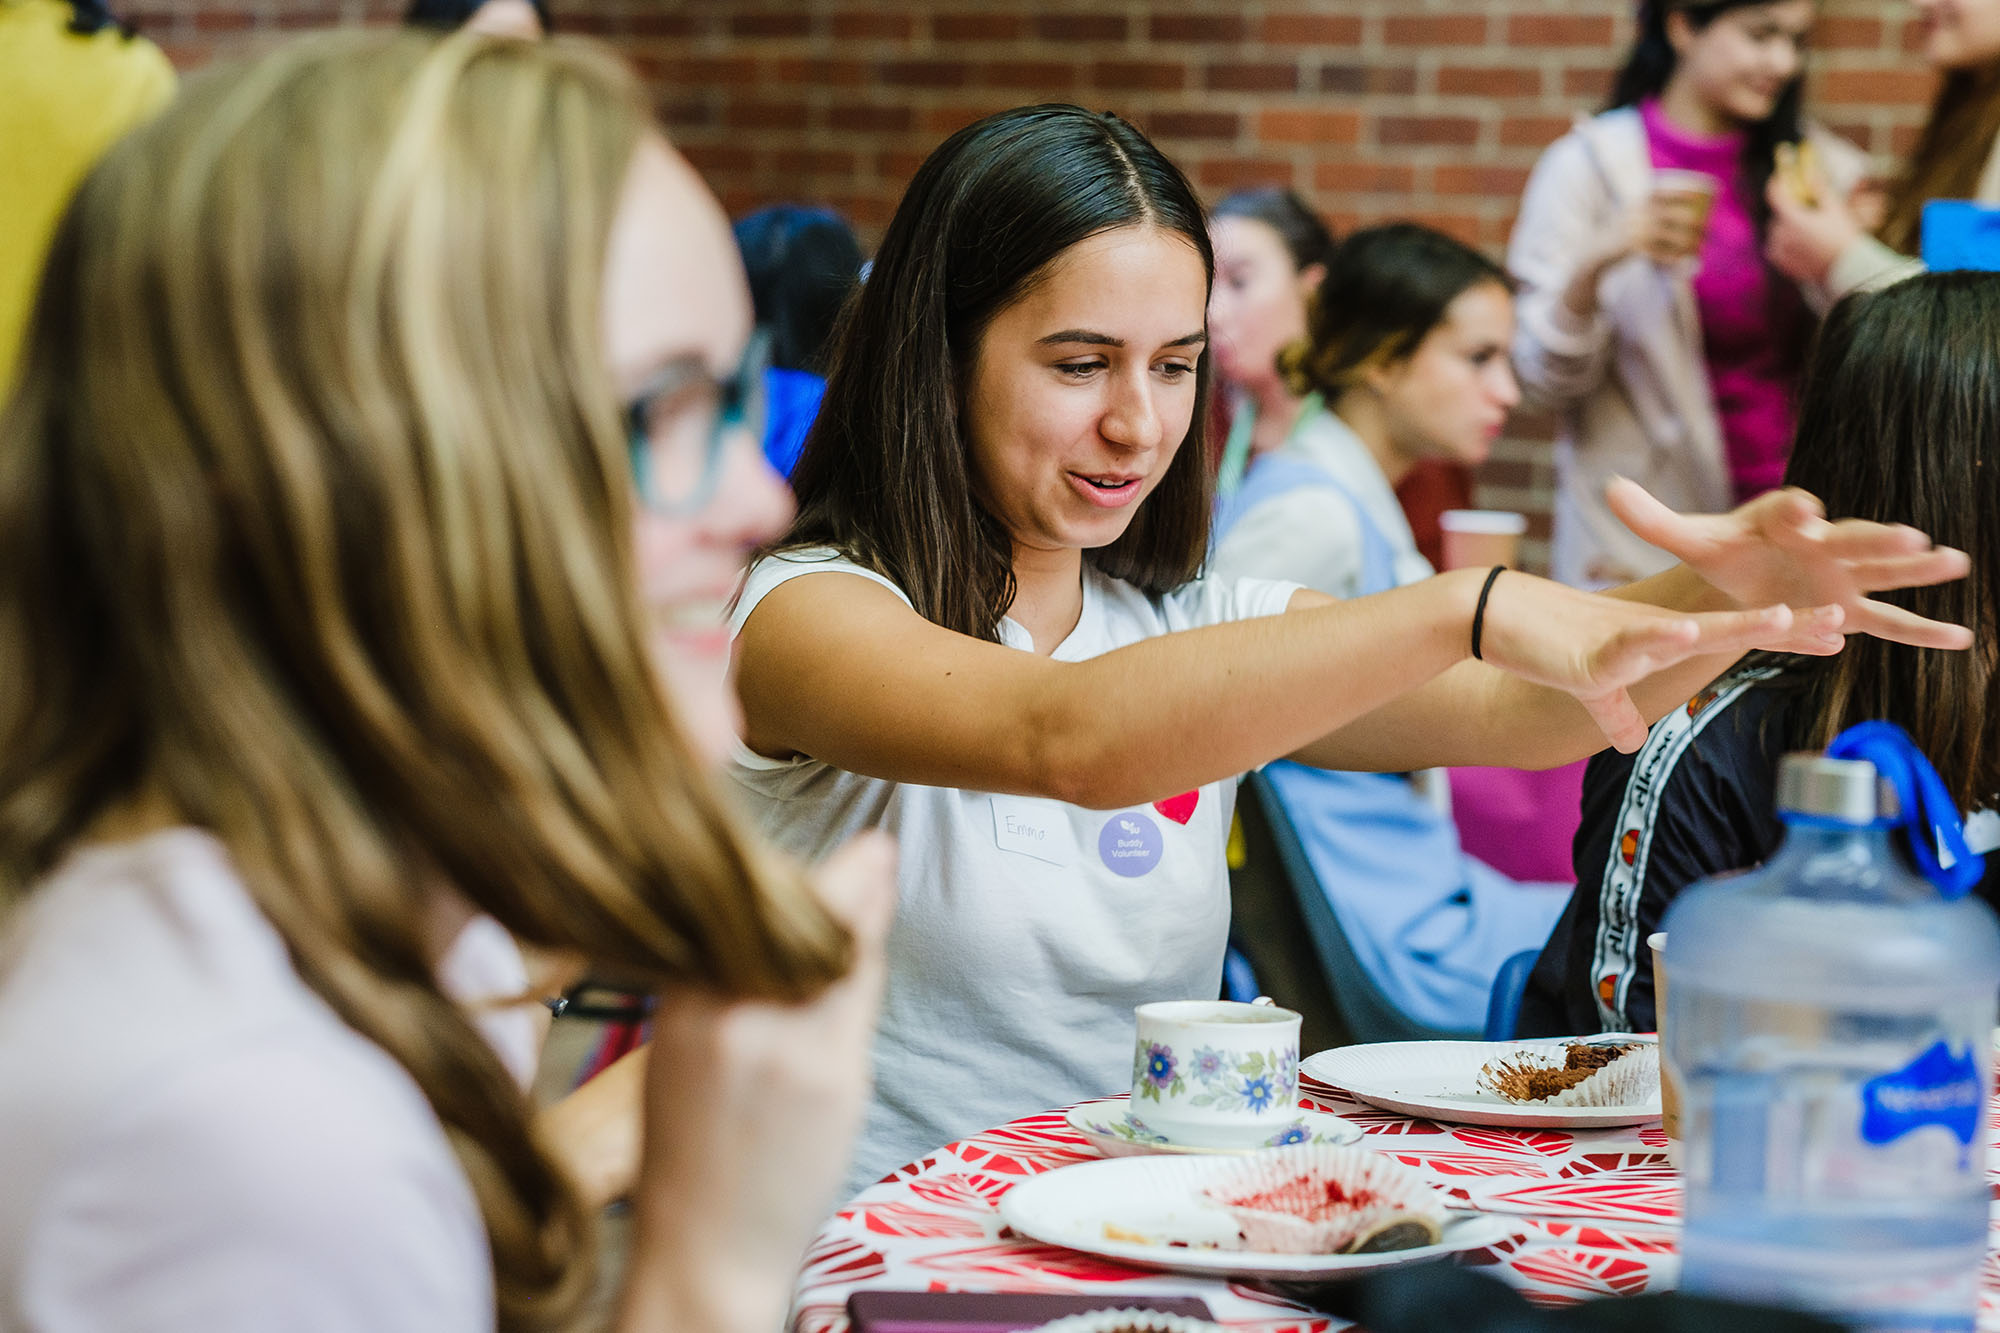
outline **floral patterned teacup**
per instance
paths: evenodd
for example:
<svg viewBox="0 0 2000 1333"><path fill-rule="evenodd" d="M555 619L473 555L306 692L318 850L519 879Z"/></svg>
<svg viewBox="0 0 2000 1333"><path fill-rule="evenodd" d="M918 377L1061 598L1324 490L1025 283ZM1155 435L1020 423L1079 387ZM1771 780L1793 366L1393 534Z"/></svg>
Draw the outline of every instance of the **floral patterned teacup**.
<svg viewBox="0 0 2000 1333"><path fill-rule="evenodd" d="M1170 1001L1138 1005L1131 1115L1178 1144L1218 1148L1251 1147L1264 1143L1296 1117L1300 1014L1270 1005L1217 1001Z"/></svg>

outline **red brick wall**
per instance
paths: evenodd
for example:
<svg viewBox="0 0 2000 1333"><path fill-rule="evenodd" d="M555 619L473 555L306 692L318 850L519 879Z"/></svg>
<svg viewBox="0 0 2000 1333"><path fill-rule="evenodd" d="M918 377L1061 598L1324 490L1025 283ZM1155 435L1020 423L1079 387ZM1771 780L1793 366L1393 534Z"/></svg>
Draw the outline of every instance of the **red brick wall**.
<svg viewBox="0 0 2000 1333"><path fill-rule="evenodd" d="M733 211L783 199L828 202L845 210L869 239L879 233L922 155L948 133L987 112L1030 101L1066 100L1121 113L1151 133L1211 198L1238 186L1279 182L1299 189L1340 226L1401 215L1429 222L1494 251L1504 244L1519 191L1539 150L1601 99L1630 27L1631 0L909 0L554 0L566 26L606 36L634 58L656 90L663 120ZM1930 84L1914 54L1904 0L1824 0L1814 63L1814 101L1823 117L1889 163L1919 124ZM399 7L390 0L130 0L126 9L186 67L273 29L391 18ZM1547 444L1531 424L1505 443L1481 476L1483 503L1541 513L1547 506Z"/></svg>

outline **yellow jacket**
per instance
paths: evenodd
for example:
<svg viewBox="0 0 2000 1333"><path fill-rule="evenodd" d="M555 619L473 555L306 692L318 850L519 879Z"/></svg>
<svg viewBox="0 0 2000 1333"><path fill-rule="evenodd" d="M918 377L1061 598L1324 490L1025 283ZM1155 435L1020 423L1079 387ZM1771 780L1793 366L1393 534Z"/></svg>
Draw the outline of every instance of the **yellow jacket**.
<svg viewBox="0 0 2000 1333"><path fill-rule="evenodd" d="M161 108L174 90L175 74L164 54L153 43L106 28L88 36L69 32L72 8L65 0L0 0L0 145L0 398L9 389L48 243L64 207L89 168L122 134Z"/></svg>

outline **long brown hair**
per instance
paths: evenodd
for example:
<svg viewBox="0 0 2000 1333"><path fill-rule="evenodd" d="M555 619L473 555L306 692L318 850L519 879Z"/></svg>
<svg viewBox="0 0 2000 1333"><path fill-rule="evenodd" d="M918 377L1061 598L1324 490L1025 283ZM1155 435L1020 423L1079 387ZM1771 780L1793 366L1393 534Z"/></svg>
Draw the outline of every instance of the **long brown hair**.
<svg viewBox="0 0 2000 1333"><path fill-rule="evenodd" d="M1933 199L1972 199L2000 133L2000 62L1977 68L1946 72L1908 165L1895 183L1879 238L1899 252L1916 254L1921 238L1921 217L1924 204Z"/></svg>
<svg viewBox="0 0 2000 1333"><path fill-rule="evenodd" d="M246 66L197 78L162 118L121 144L88 179L58 230L31 326L18 390L0 425L0 903L19 899L108 808L148 791L221 840L310 987L410 1072L453 1139L490 1232L502 1329L562 1326L590 1284L589 1219L531 1133L527 1100L435 977L424 938L425 906L447 887L530 943L579 952L630 976L701 981L732 995L799 1000L845 972L850 942L792 871L751 850L676 731L649 655L633 565L630 480L599 324L607 235L647 112L623 69L588 46L352 32L305 40Z"/></svg>
<svg viewBox="0 0 2000 1333"><path fill-rule="evenodd" d="M1853 635L1836 657L1788 659L1788 680L1803 696L1789 715L1793 745L1820 749L1846 725L1878 717L1902 724L1932 759L1963 810L1993 804L2000 793L2000 675L1994 668L2000 633L2000 274L1954 272L1919 276L1876 292L1853 295L1834 307L1821 329L1802 384L1800 420L1785 481L1820 496L1830 516L1910 524L1971 556L1967 578L1881 596L1922 616L1965 624L1974 630L1975 647L1962 652L1917 648L1865 635Z"/></svg>
<svg viewBox="0 0 2000 1333"><path fill-rule="evenodd" d="M1044 275L1063 252L1091 236L1123 226L1147 224L1179 234L1195 249L1211 282L1215 264L1201 208L1184 176L1149 140L1119 118L1059 104L1000 112L954 134L924 161L899 204L866 281L838 331L825 397L793 477L799 515L778 549L829 546L895 581L921 615L941 626L991 641L1014 595L1011 539L979 500L960 412L961 394L990 321ZM1086 556L1104 573L1160 594L1195 578L1205 558L1210 504L1205 439L1210 358L1197 364L1197 400L1189 431L1162 480L1117 541Z"/></svg>

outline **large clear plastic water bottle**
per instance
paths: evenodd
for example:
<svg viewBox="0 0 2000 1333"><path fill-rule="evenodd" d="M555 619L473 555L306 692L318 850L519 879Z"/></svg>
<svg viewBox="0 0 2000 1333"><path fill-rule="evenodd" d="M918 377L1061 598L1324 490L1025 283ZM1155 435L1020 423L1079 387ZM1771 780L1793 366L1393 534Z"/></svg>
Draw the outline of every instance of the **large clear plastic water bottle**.
<svg viewBox="0 0 2000 1333"><path fill-rule="evenodd" d="M1682 1107L1681 1171L1685 1188L1684 1289L1824 1312L1865 1330L1972 1330L1987 1236L1986 1103L2000 973L2000 927L1983 901L1950 897L1912 868L1891 838L1898 797L1869 762L1793 754L1784 761L1778 789L1786 841L1762 868L1689 887L1668 911L1665 1076L1676 1080Z"/></svg>

